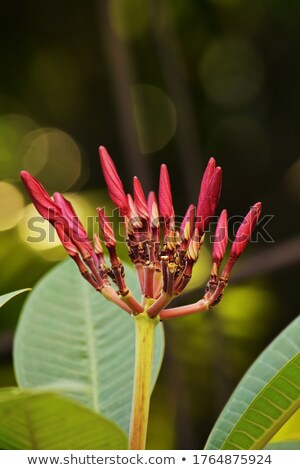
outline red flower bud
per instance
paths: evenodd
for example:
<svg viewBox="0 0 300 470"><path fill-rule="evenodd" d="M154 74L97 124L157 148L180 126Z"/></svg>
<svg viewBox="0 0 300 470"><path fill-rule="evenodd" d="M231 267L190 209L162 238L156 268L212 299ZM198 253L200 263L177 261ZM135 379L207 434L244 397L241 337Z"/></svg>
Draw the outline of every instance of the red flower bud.
<svg viewBox="0 0 300 470"><path fill-rule="evenodd" d="M158 207L156 198L155 193L151 191L148 196L147 204L149 213L150 219L151 228L158 228L160 224L159 217Z"/></svg>
<svg viewBox="0 0 300 470"><path fill-rule="evenodd" d="M43 218L53 223L56 220L62 216L61 209L57 205L51 198L45 189L38 180L33 177L29 172L25 171L21 171L20 174L22 180L32 201L36 208Z"/></svg>
<svg viewBox="0 0 300 470"><path fill-rule="evenodd" d="M113 230L111 225L103 209L101 208L97 208L98 215L99 221L100 226L104 241L104 242L108 249L116 246L116 243Z"/></svg>
<svg viewBox="0 0 300 470"><path fill-rule="evenodd" d="M227 281L229 277L231 271L235 263L238 258L242 253L246 247L250 239L251 234L255 228L257 224L260 215L261 209L261 203L259 202L253 206L245 217L243 221L240 225L231 249L230 255L221 277Z"/></svg>
<svg viewBox="0 0 300 470"><path fill-rule="evenodd" d="M261 212L261 203L259 202L253 206L245 217L243 221L240 225L233 243L231 251L231 256L235 257L235 258L239 257L246 247L249 241L251 234L256 226Z"/></svg>
<svg viewBox="0 0 300 470"><path fill-rule="evenodd" d="M114 164L105 147L100 146L99 150L100 160L105 180L108 188L109 194L111 199L120 210L122 215L126 215L128 211L128 207L127 198L123 188L123 185L119 177L116 169Z"/></svg>
<svg viewBox="0 0 300 470"><path fill-rule="evenodd" d="M182 240L189 240L194 229L195 206L192 203L188 208L180 228L180 233Z"/></svg>
<svg viewBox="0 0 300 470"><path fill-rule="evenodd" d="M207 165L203 175L200 190L198 204L200 199L202 199L204 195L209 187L209 184L215 169L216 165L215 158L211 157Z"/></svg>
<svg viewBox="0 0 300 470"><path fill-rule="evenodd" d="M73 258L77 256L79 252L74 244L65 232L64 225L59 222L54 224L55 229L60 240L62 244L69 256Z"/></svg>
<svg viewBox="0 0 300 470"><path fill-rule="evenodd" d="M220 167L216 167L209 181L208 180L208 172L205 181L205 191L201 188L198 200L198 203L196 213L197 220L196 222L196 226L199 230L199 234L204 233L210 221L210 219L214 214L219 200L222 182L222 171ZM212 167L211 165L210 171Z"/></svg>
<svg viewBox="0 0 300 470"><path fill-rule="evenodd" d="M56 192L53 196L55 202L62 212L62 215L66 218L71 229L73 234L81 241L90 243L86 232L84 228L79 220L77 215L71 203L60 193Z"/></svg>
<svg viewBox="0 0 300 470"><path fill-rule="evenodd" d="M170 180L168 170L166 165L162 163L161 167L159 185L159 206L160 214L166 219L170 219L173 215L174 211L172 202L172 198Z"/></svg>
<svg viewBox="0 0 300 470"><path fill-rule="evenodd" d="M220 265L224 257L225 252L228 241L228 228L227 211L223 210L219 218L215 234L215 237L213 246L212 259L214 263L218 266Z"/></svg>
<svg viewBox="0 0 300 470"><path fill-rule="evenodd" d="M145 220L149 220L149 216L147 204L143 189L142 188L141 184L138 178L135 176L133 179L134 197L134 201L137 212L140 217Z"/></svg>
<svg viewBox="0 0 300 470"><path fill-rule="evenodd" d="M128 212L129 224L133 227L131 228L137 229L142 228L142 222L137 211L137 209L132 197L131 194L129 194L127 195L128 205Z"/></svg>

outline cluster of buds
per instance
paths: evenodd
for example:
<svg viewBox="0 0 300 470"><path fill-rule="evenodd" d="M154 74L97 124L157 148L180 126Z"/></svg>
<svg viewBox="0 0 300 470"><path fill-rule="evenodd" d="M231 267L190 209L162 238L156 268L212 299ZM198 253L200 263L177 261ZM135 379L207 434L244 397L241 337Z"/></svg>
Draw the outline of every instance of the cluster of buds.
<svg viewBox="0 0 300 470"><path fill-rule="evenodd" d="M220 196L223 172L212 157L209 161L202 179L197 206L189 205L180 227L176 227L169 174L166 165L161 166L158 197L158 203L154 192L150 192L147 199L137 176L133 180L133 195L126 195L113 161L104 147L99 147L100 160L110 197L119 210L124 223L129 256L136 270L141 288L142 300L136 299L126 284L124 267L116 252L116 242L112 226L102 208L97 208L100 231L110 259L110 265L106 261L103 248L99 235L95 233L91 243L70 202L59 193L55 193L52 199L40 183L26 171L21 171L21 177L30 196L38 212L53 225L67 253L75 262L84 278L99 292L127 312L137 315L145 311L149 317L164 319L208 310L219 302L227 285L231 270L238 258L244 250L257 223L261 209L261 203L256 203L250 210L239 227L226 264L219 276L220 266L225 255L228 239L228 223L226 210L222 211L218 221L213 244L211 274L202 298L196 303L179 307L166 308L173 299L181 294L191 279L193 268L198 258L205 234L214 215Z"/></svg>

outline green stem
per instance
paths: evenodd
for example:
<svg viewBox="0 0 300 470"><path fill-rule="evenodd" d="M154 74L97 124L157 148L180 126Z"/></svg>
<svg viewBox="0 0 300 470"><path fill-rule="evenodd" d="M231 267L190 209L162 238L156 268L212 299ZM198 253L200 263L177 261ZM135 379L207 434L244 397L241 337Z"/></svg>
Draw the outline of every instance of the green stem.
<svg viewBox="0 0 300 470"><path fill-rule="evenodd" d="M133 397L129 441L129 449L136 450L144 450L145 448L148 423L151 389L151 383L153 364L153 358L155 334L155 329L159 321L159 317L151 318L144 312L135 316L134 317L136 332L135 363ZM148 308L145 305L145 310Z"/></svg>

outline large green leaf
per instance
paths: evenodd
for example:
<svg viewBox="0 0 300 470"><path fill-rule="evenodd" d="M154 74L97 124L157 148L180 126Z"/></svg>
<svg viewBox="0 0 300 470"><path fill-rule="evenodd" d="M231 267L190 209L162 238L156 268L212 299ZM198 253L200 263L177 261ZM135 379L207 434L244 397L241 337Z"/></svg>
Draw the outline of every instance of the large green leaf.
<svg viewBox="0 0 300 470"><path fill-rule="evenodd" d="M74 401L52 393L45 392L23 391L16 389L5 389L0 392L0 448L7 450L18 449L52 450L57 449L73 450L78 449L127 449L127 438L123 431L115 424L103 417L98 415Z"/></svg>
<svg viewBox="0 0 300 470"><path fill-rule="evenodd" d="M105 299L84 281L71 261L66 261L51 270L36 286L26 303L17 329L14 352L15 371L19 385L26 388L45 388L57 391L78 400L96 412L103 414L117 423L127 432L129 428L133 381L135 339L134 322L133 318ZM153 387L160 368L164 349L163 325L157 325L153 377ZM126 267L126 279L135 294L139 295L138 281L132 267Z"/></svg>
<svg viewBox="0 0 300 470"><path fill-rule="evenodd" d="M27 291L31 290L27 288L25 289L23 289L9 293L5 294L0 296L0 308L6 303L13 298L18 295L26 291Z"/></svg>
<svg viewBox="0 0 300 470"><path fill-rule="evenodd" d="M275 433L300 406L300 316L284 330L258 358L240 382L220 416L214 427L206 445L207 449L262 449Z"/></svg>

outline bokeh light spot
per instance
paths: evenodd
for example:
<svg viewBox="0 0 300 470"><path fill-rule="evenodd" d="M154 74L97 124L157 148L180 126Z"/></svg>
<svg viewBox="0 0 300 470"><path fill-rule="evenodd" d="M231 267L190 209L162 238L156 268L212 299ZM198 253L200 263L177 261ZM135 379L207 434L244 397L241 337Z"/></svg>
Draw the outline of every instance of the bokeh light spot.
<svg viewBox="0 0 300 470"><path fill-rule="evenodd" d="M200 74L204 89L209 99L219 106L226 108L235 108L247 105L255 99L260 92L264 81L264 68L262 59L251 43L242 38L227 37L212 43L205 52L200 65Z"/></svg>
<svg viewBox="0 0 300 470"><path fill-rule="evenodd" d="M22 195L20 191L13 185L9 183L5 182L0 182L0 231L4 231L13 228L19 221L22 217L24 208L24 200Z"/></svg>
<svg viewBox="0 0 300 470"><path fill-rule="evenodd" d="M160 89L150 85L136 85L131 88L132 103L135 118L141 153L148 153L154 152L165 146L175 133L177 124L176 109L174 104L167 94Z"/></svg>
<svg viewBox="0 0 300 470"><path fill-rule="evenodd" d="M53 190L63 192L69 189L77 180L81 173L81 153L79 147L72 137L66 133L58 129L52 128L43 128L30 133L25 137L22 143L24 158L24 168L31 172L41 180L43 184L49 191Z"/></svg>

